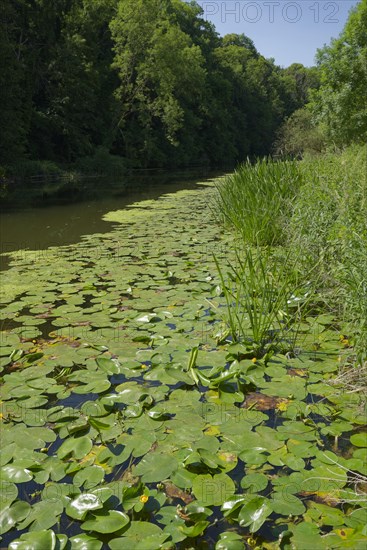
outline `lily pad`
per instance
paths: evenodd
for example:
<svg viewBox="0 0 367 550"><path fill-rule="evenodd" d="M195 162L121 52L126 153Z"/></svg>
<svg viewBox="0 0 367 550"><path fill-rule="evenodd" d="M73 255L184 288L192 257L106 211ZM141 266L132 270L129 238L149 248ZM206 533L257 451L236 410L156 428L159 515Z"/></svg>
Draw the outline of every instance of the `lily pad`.
<svg viewBox="0 0 367 550"><path fill-rule="evenodd" d="M159 549L164 542L168 539L169 535L163 532L157 525L142 521L132 521L130 524L128 529L124 532L124 537L113 539L108 543L111 550L119 550L122 548L132 548L142 550L154 550Z"/></svg>
<svg viewBox="0 0 367 550"><path fill-rule="evenodd" d="M4 534L16 525L26 518L30 511L31 507L27 502L22 501L18 501L10 506L3 508L0 513L0 535Z"/></svg>
<svg viewBox="0 0 367 550"><path fill-rule="evenodd" d="M222 473L223 474L208 475L210 474L198 475L193 482L193 492L197 499L204 503L205 506L209 506L213 505L218 506L234 494L235 488L233 480L226 474Z"/></svg>
<svg viewBox="0 0 367 550"><path fill-rule="evenodd" d="M79 520L83 520L88 511L99 509L103 507L103 505L97 495L90 493L83 493L76 498L70 502L66 508L66 513L71 517L75 519Z"/></svg>
<svg viewBox="0 0 367 550"><path fill-rule="evenodd" d="M41 530L39 531L35 531L31 533L25 533L21 535L19 539L15 540L9 544L9 550L45 550L47 547L47 550L55 550L57 542L57 538L54 532L50 530Z"/></svg>
<svg viewBox="0 0 367 550"><path fill-rule="evenodd" d="M178 467L178 460L173 456L169 456L156 453L151 453L146 455L134 469L134 475L142 476L142 481L147 482L158 482L168 478Z"/></svg>
<svg viewBox="0 0 367 550"><path fill-rule="evenodd" d="M99 515L95 515L93 519L90 519L84 522L81 526L85 531L93 531L106 534L111 533L118 531L124 527L128 524L130 520L128 516L123 512L112 510L108 510L108 511Z"/></svg>
<svg viewBox="0 0 367 550"><path fill-rule="evenodd" d="M65 440L62 444L58 450L57 454L59 458L63 459L69 455L71 455L78 459L82 458L89 453L92 448L93 444L90 438L86 436L80 437L71 437Z"/></svg>
<svg viewBox="0 0 367 550"><path fill-rule="evenodd" d="M238 518L239 525L242 527L248 527L251 533L258 531L263 524L271 514L274 511L268 499L264 497L254 497L243 505L239 513Z"/></svg>

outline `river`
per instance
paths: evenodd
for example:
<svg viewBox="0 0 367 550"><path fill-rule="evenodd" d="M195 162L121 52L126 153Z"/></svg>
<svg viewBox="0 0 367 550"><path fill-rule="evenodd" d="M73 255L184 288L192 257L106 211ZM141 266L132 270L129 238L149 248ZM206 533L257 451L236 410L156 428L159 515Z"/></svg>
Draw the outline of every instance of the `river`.
<svg viewBox="0 0 367 550"><path fill-rule="evenodd" d="M3 215L3 242L9 249L30 248L14 255L7 271L3 275L0 343L1 517L2 548L143 549L215 549L278 548L284 531L283 548L366 548L365 492L355 489L365 484L365 414L357 394L329 381L341 372L340 356L344 350L338 330L333 330L333 316L323 314L287 325L278 343L275 329L264 332L272 346L264 356L252 344L255 324L247 320L247 311L264 327L276 290L261 265L250 283L236 267L235 236L218 225L215 213L217 193L213 182L186 182L148 188L143 192L69 205L15 212ZM241 328L241 341L233 343L233 334ZM34 254L34 250L48 248L47 253Z"/></svg>
<svg viewBox="0 0 367 550"><path fill-rule="evenodd" d="M166 193L171 193L183 189L195 188L198 181L203 181L203 176L199 179L183 177L179 179L173 174L172 178L164 183L156 183L156 177L148 177L142 182L141 178L135 188L130 186L128 191L121 194L112 194L108 191L97 198L70 203L66 203L29 208L20 208L3 212L0 217L0 253L4 254L18 250L44 250L52 246L57 246L79 242L81 235L108 232L111 228L111 223L102 220L103 215L112 210L123 209L136 202L151 199L156 199ZM9 258L5 255L0 255L0 271L8 268Z"/></svg>

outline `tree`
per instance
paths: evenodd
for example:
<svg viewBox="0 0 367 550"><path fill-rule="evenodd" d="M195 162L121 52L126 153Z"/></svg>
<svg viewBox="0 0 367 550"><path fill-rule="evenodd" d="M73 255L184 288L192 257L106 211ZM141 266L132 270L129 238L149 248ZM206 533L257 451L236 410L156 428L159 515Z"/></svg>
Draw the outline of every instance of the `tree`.
<svg viewBox="0 0 367 550"><path fill-rule="evenodd" d="M312 109L316 120L323 126L330 141L340 145L356 142L365 142L367 138L367 105L366 100L367 78L367 0L363 0L351 10L349 18L339 38L332 40L331 44L318 51L317 60L321 77L321 85L319 89L311 94Z"/></svg>
<svg viewBox="0 0 367 550"><path fill-rule="evenodd" d="M196 120L194 112L203 93L206 78L205 61L199 46L193 43L192 38L179 27L180 17L174 7L180 8L183 3L155 0L122 0L115 18L110 23L115 44L114 49L116 54L114 64L120 79L120 85L116 91L116 96L120 103L120 125L123 141L123 154L129 157L135 157L145 164L164 162L167 157L164 152L173 147L180 147L180 130L195 130Z"/></svg>
<svg viewBox="0 0 367 550"><path fill-rule="evenodd" d="M2 7L2 14L0 22L0 57L2 64L0 75L1 102L0 113L0 163L5 165L14 162L24 154L27 146L27 137L31 112L31 102L28 91L29 87L29 80L27 72L28 55L27 57L28 39L26 29L26 23L28 12L27 2L22 2L16 7L12 0L4 0Z"/></svg>
<svg viewBox="0 0 367 550"><path fill-rule="evenodd" d="M34 34L37 38L38 68L34 75L33 110L29 141L33 156L71 162L81 156L90 154L96 146L106 144L111 145L112 139L110 135L113 115L113 89L117 84L110 66L112 62L112 44L109 28L109 23L115 8L115 3L107 0L64 0L43 6L43 0L38 0L40 6L35 15L35 30Z"/></svg>
<svg viewBox="0 0 367 550"><path fill-rule="evenodd" d="M62 163L72 163L83 157L90 158L98 150L123 156L131 166L172 167L203 163L232 165L248 156L269 154L276 131L283 119L304 104L310 74L300 65L294 65L286 72L260 55L251 39L244 35L230 34L221 39L212 24L203 19L203 9L194 1L170 0L20 0L4 0L0 52L5 63L0 75L3 86L3 99L0 120L3 129L0 144L1 163L15 164L19 158L46 160Z"/></svg>
<svg viewBox="0 0 367 550"><path fill-rule="evenodd" d="M285 108L285 116L288 116L296 110L302 108L305 104L309 102L310 96L310 91L313 89L318 89L320 85L320 79L317 67L312 67L308 68L299 63L294 63L287 68L279 70L279 76L283 84L283 88Z"/></svg>

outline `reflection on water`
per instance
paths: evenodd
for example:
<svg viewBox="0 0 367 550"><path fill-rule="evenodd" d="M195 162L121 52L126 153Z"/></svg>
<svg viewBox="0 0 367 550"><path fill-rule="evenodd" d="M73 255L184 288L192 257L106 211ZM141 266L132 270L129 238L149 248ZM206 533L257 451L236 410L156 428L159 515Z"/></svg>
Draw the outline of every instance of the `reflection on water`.
<svg viewBox="0 0 367 550"><path fill-rule="evenodd" d="M118 194L112 195L108 191L102 196L81 202L43 207L20 209L2 213L0 219L0 229L1 233L0 252L5 253L22 249L43 250L51 246L57 246L71 244L79 241L82 235L108 232L115 223L103 221L101 216L112 210L122 209L135 202L150 199L155 199L163 194L177 191L181 189L196 187L197 183L205 178L188 179L184 178L178 181L176 176L174 183L152 183L151 179L138 186L124 195ZM6 269L10 260L7 256L0 256L0 269Z"/></svg>

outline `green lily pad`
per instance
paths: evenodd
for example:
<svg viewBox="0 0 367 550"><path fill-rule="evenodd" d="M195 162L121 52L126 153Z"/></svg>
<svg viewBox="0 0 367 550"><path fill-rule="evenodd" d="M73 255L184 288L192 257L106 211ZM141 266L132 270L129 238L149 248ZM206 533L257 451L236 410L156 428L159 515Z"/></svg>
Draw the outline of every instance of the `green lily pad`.
<svg viewBox="0 0 367 550"><path fill-rule="evenodd" d="M1 475L1 479L6 482L23 483L30 481L33 477L33 473L27 468L16 462L8 464L0 469Z"/></svg>
<svg viewBox="0 0 367 550"><path fill-rule="evenodd" d="M367 432L363 432L361 433L352 435L350 439L351 443L355 446L360 447L367 447Z"/></svg>
<svg viewBox="0 0 367 550"><path fill-rule="evenodd" d="M178 528L182 531L182 533L188 537L196 537L202 535L202 534L210 523L209 521L199 521L192 526L187 526L185 525Z"/></svg>
<svg viewBox="0 0 367 550"><path fill-rule="evenodd" d="M11 505L16 499L18 495L18 489L15 483L8 482L1 479L0 484L0 508L1 510Z"/></svg>
<svg viewBox="0 0 367 550"><path fill-rule="evenodd" d="M158 482L168 478L178 467L178 460L173 456L169 456L156 453L152 453L146 455L134 469L133 471L134 475L142 476L142 481L147 483L152 482Z"/></svg>
<svg viewBox="0 0 367 550"><path fill-rule="evenodd" d="M103 505L97 495L90 493L83 493L69 503L66 508L66 513L71 517L75 519L79 520L83 520L88 511L99 509L103 507Z"/></svg>
<svg viewBox="0 0 367 550"><path fill-rule="evenodd" d="M317 525L309 523L304 522L297 525L291 527L292 534L291 541L293 545L297 548L301 548L307 550L312 550L316 548L321 550L327 547L327 542L323 540L320 533Z"/></svg>
<svg viewBox="0 0 367 550"><path fill-rule="evenodd" d="M271 514L273 510L269 500L264 497L254 497L245 504L244 504L239 513L238 518L239 525L242 527L248 527L251 533L258 531L263 524Z"/></svg>
<svg viewBox="0 0 367 550"><path fill-rule="evenodd" d="M18 501L10 506L3 508L0 513L0 535L4 534L16 525L26 518L30 511L31 507L27 502L22 501Z"/></svg>
<svg viewBox="0 0 367 550"><path fill-rule="evenodd" d="M33 505L28 515L27 516L18 527L20 530L26 528L30 531L40 531L47 530L56 524L60 519L60 515L62 514L64 506L61 499L53 499L49 500L43 500L38 502Z"/></svg>
<svg viewBox="0 0 367 550"><path fill-rule="evenodd" d="M69 540L71 544L71 550L100 550L103 543L94 537L86 534L81 534L70 538Z"/></svg>
<svg viewBox="0 0 367 550"><path fill-rule="evenodd" d="M272 508L274 512L281 515L290 516L296 516L300 515L304 513L306 509L304 505L301 500L294 495L285 492L284 494L280 493L274 493L270 502Z"/></svg>
<svg viewBox="0 0 367 550"><path fill-rule="evenodd" d="M101 357L96 359L96 362L99 368L101 369L109 375L117 374L120 372L120 368L118 363L116 360L105 357Z"/></svg>
<svg viewBox="0 0 367 550"><path fill-rule="evenodd" d="M233 481L227 474L223 473L221 474L217 474L213 476L208 474L202 475L198 475L194 480L192 490L197 499L202 502L205 506L209 506L213 505L218 506L233 495L235 490L235 486Z"/></svg>
<svg viewBox="0 0 367 550"><path fill-rule="evenodd" d="M13 541L9 544L9 550L45 550L47 547L47 550L55 550L57 542L57 538L54 532L50 530L40 530L29 533L25 533L20 536L20 538Z"/></svg>
<svg viewBox="0 0 367 550"><path fill-rule="evenodd" d="M154 524L142 521L132 521L128 528L124 533L124 537L113 539L108 543L111 550L119 550L122 548L132 548L142 550L158 550L164 542L168 539L169 535L163 532L161 528Z"/></svg>
<svg viewBox="0 0 367 550"><path fill-rule="evenodd" d="M266 475L259 473L250 473L242 478L241 483L241 487L245 489L250 493L259 493L267 487L269 481Z"/></svg>
<svg viewBox="0 0 367 550"><path fill-rule="evenodd" d="M89 531L93 531L106 534L111 533L118 531L124 527L128 524L130 520L128 516L123 512L112 510L111 510L99 515L95 515L93 519L90 519L84 522L81 526L83 530Z"/></svg>
<svg viewBox="0 0 367 550"><path fill-rule="evenodd" d="M231 515L243 505L248 499L247 500L247 495L241 494L243 495L238 495L236 494L231 496L228 500L225 500L222 504L221 509L223 512L224 517L226 517Z"/></svg>
<svg viewBox="0 0 367 550"><path fill-rule="evenodd" d="M95 465L91 465L93 466L86 467L80 470L75 475L73 481L75 485L79 487L84 486L88 490L96 486L103 481L105 474L105 470L101 466Z"/></svg>
<svg viewBox="0 0 367 550"><path fill-rule="evenodd" d="M62 444L58 450L57 454L60 459L62 459L70 455L74 456L77 459L81 459L90 452L93 446L92 442L90 438L86 436L80 437L71 437L65 440Z"/></svg>
<svg viewBox="0 0 367 550"><path fill-rule="evenodd" d="M241 536L234 532L228 531L220 534L220 539L216 542L215 550L245 550L245 545L243 541Z"/></svg>

